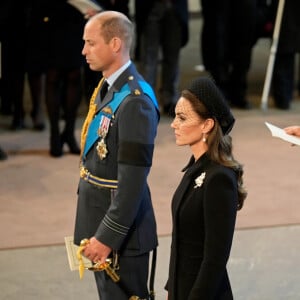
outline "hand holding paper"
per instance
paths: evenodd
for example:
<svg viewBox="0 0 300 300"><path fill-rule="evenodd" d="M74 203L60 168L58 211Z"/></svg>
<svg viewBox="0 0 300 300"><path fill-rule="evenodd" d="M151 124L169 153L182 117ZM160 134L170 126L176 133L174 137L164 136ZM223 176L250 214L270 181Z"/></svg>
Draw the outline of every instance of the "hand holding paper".
<svg viewBox="0 0 300 300"><path fill-rule="evenodd" d="M266 126L268 127L271 132L272 136L276 137L281 138L281 139L291 143L294 145L300 145L300 138L293 135L288 134L282 129L267 122L265 122Z"/></svg>
<svg viewBox="0 0 300 300"><path fill-rule="evenodd" d="M295 136L300 137L300 127L299 125L295 125L293 126L289 126L284 128L284 131L288 134Z"/></svg>

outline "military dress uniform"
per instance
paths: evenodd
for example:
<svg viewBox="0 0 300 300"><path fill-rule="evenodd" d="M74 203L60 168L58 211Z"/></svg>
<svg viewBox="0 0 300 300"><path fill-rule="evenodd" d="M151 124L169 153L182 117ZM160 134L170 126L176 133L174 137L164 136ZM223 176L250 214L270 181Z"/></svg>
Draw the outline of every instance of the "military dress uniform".
<svg viewBox="0 0 300 300"><path fill-rule="evenodd" d="M116 95L120 95L125 85L129 87L129 92L121 102L111 119L106 137L96 137L89 150L82 154L81 176L78 189L78 199L74 238L75 244L79 245L82 239L93 237L112 248L114 253L118 252L119 260L119 268L118 273L122 279L122 283L133 293L142 298L146 298L148 293L144 283L147 282L149 252L157 247L158 243L156 223L150 192L147 182L147 177L151 168L154 145L159 117L159 112L156 106L156 100L151 100L149 93L144 93L143 87L146 83L136 70L135 66L131 63L127 69L119 76L109 89L105 97L101 101L99 91L95 96L96 111L95 116L100 111L107 111ZM129 299L104 272L95 272L100 299ZM134 269L139 274L132 274ZM98 135L101 129L99 125ZM98 278L102 278L99 283Z"/></svg>

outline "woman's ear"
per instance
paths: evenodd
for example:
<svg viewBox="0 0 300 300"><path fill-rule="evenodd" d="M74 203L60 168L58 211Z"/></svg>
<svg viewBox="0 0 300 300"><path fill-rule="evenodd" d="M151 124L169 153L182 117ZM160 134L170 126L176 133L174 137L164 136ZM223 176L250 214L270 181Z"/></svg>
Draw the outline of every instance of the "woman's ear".
<svg viewBox="0 0 300 300"><path fill-rule="evenodd" d="M215 124L215 123L214 119L210 118L209 118L205 120L203 124L203 133L209 133L213 128Z"/></svg>

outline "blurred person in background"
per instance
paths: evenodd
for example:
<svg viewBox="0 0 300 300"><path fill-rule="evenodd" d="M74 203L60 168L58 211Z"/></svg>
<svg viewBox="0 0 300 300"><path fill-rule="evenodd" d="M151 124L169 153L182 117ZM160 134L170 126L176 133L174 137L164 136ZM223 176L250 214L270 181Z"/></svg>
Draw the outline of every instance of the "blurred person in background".
<svg viewBox="0 0 300 300"><path fill-rule="evenodd" d="M71 153L79 155L80 149L75 137L75 125L78 108L82 98L82 75L83 59L81 54L81 50L83 45L82 37L85 20L83 14L65 0L31 0L31 7L29 24L27 68L29 83L32 88L32 92L36 98L40 98L44 92L50 127L50 155L53 157L59 157L63 155L63 147L66 143ZM64 126L61 129L60 120L63 115ZM45 89L43 92L43 78L45 78Z"/></svg>
<svg viewBox="0 0 300 300"><path fill-rule="evenodd" d="M1 115L12 115L11 129L16 130L24 129L26 126L24 120L25 115L24 110L23 96L24 92L25 74L26 48L27 20L27 12L28 6L26 1L19 2L6 0L2 0L0 4L0 31L1 53L1 73L0 86L1 108Z"/></svg>
<svg viewBox="0 0 300 300"><path fill-rule="evenodd" d="M159 0L149 1L135 0L135 12L136 28L138 40L138 52L141 73L154 89L158 90L159 98L163 113L173 116L176 103L178 96L178 88L180 80L180 71L179 67L180 59L180 51L187 43L189 38L188 21L188 0Z"/></svg>
<svg viewBox="0 0 300 300"><path fill-rule="evenodd" d="M283 10L283 14L280 28L278 44L273 71L272 84L272 91L275 107L282 110L286 110L290 109L294 93L296 83L295 78L296 54L300 52L300 20L299 16L300 8L300 0L286 0ZM278 0L272 0L274 17L277 14Z"/></svg>
<svg viewBox="0 0 300 300"><path fill-rule="evenodd" d="M257 0L201 0L200 4L202 8L203 20L202 30L200 31L201 49L202 60L205 68L211 75L232 106L241 109L250 109L251 105L247 98L247 79L248 73L251 63L252 48L255 35L257 11Z"/></svg>
<svg viewBox="0 0 300 300"><path fill-rule="evenodd" d="M7 154L0 146L0 161L6 160L7 158Z"/></svg>

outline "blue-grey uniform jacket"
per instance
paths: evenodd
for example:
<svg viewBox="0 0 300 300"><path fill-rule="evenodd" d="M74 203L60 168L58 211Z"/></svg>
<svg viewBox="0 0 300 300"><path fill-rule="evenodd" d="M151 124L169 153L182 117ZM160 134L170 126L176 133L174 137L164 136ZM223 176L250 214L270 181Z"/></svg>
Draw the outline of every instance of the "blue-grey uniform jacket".
<svg viewBox="0 0 300 300"><path fill-rule="evenodd" d="M116 112L105 140L108 152L105 159L100 160L96 148L98 141L94 144L83 159L84 166L94 176L118 181L117 189L112 189L96 186L80 178L78 190L78 199L74 238L75 244L79 244L82 239L94 236L100 241L114 250L118 250L121 255L132 256L139 255L150 251L158 245L156 222L147 179L151 166L155 140L159 118L159 112L148 95L144 94L138 80L143 80L132 63L119 77L110 88L101 104L97 94L97 112L107 105L112 98L114 93L119 91L128 82L131 92L122 102Z"/></svg>

